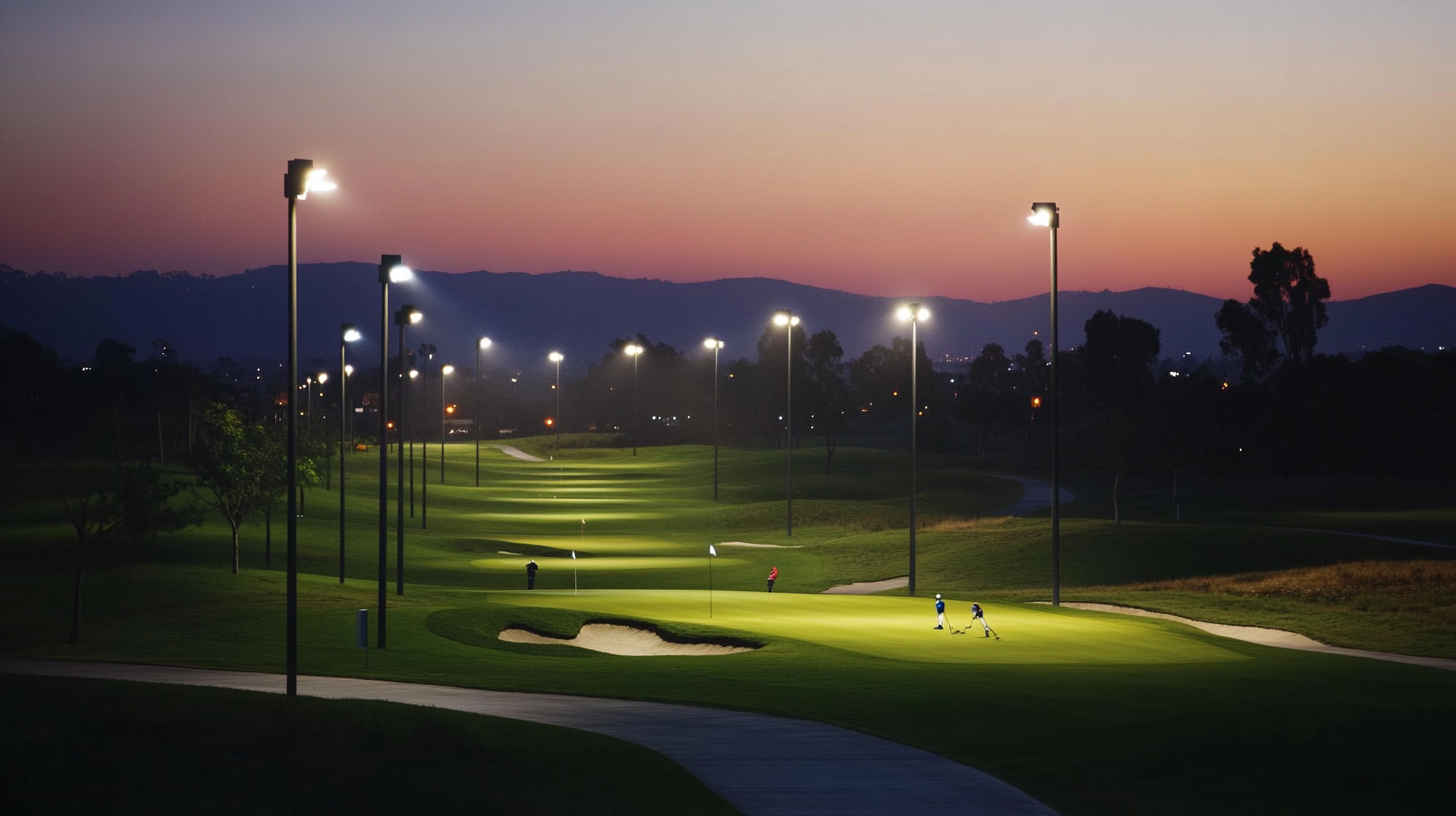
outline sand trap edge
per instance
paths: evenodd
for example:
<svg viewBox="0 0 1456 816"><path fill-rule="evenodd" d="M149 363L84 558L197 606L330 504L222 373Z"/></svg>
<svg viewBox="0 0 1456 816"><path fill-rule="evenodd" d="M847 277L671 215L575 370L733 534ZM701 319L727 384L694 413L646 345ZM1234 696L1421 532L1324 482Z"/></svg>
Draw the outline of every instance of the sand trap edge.
<svg viewBox="0 0 1456 816"><path fill-rule="evenodd" d="M597 623L584 624L576 636L571 638L546 636L518 626L510 626L500 631L498 639L505 642L539 645L568 646L621 656L715 656L754 651L759 647L705 642L676 642L665 640L654 630L614 623Z"/></svg>

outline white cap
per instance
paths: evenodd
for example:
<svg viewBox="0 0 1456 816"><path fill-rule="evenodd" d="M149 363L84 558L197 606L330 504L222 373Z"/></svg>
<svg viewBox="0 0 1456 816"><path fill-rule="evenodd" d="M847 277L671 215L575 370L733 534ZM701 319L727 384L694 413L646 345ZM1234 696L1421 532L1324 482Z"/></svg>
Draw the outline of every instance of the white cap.
<svg viewBox="0 0 1456 816"><path fill-rule="evenodd" d="M938 601L942 597L940 593L936 593L935 597Z"/></svg>

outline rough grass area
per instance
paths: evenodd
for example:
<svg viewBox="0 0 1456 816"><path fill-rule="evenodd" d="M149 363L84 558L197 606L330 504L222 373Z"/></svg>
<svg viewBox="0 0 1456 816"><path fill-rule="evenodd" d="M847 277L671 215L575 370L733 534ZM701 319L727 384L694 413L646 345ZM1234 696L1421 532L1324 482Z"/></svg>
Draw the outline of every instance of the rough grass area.
<svg viewBox="0 0 1456 816"><path fill-rule="evenodd" d="M0 741L7 780L7 810L11 813L490 813L729 814L737 812L674 762L640 746L581 731L437 709L368 701L334 701L229 690L61 678L0 676L0 707L6 726Z"/></svg>
<svg viewBox="0 0 1456 816"><path fill-rule="evenodd" d="M1350 562L1317 567L1191 578L1116 586L1076 587L1063 592L1066 600L1116 603L1218 623L1265 626L1295 631L1330 645L1439 657L1456 657L1456 561ZM1005 597L1023 600L1042 597L1044 593L1005 593Z"/></svg>
<svg viewBox="0 0 1456 816"><path fill-rule="evenodd" d="M1356 609L1371 611L1370 602L1375 595L1381 597L1397 608L1424 608L1434 604L1456 610L1456 561L1370 561L1347 563L1311 568L1184 579L1135 585L1127 588L1135 590L1186 590L1266 597L1283 597L1328 603L1346 603Z"/></svg>

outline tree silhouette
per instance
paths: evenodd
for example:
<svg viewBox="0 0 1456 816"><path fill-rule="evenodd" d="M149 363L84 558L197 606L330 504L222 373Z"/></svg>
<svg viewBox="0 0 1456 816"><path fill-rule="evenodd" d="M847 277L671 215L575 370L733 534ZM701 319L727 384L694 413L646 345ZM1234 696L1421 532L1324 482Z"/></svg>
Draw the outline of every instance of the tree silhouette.
<svg viewBox="0 0 1456 816"><path fill-rule="evenodd" d="M1248 279L1254 286L1254 295L1245 305L1233 300L1226 300L1216 315L1216 323L1223 335L1220 344L1225 353L1237 353L1242 358L1244 377L1256 380L1276 367L1281 359L1297 364L1307 364L1313 355L1318 332L1328 321L1326 303L1331 295L1329 282L1316 274L1312 254L1299 246L1290 251L1276 241L1267 252L1256 247L1253 251Z"/></svg>
<svg viewBox="0 0 1456 816"><path fill-rule="evenodd" d="M835 333L829 330L818 331L808 339L806 351L807 363L806 400L811 419L810 429L822 432L825 442L825 474L830 472L838 438L846 426L845 413L848 407L848 387L843 374L843 350Z"/></svg>
<svg viewBox="0 0 1456 816"><path fill-rule="evenodd" d="M1102 411L1107 457L1114 469L1113 499L1114 521L1120 523L1119 491L1122 473L1129 467L1138 430L1151 406L1154 381L1150 366L1156 360L1160 348L1159 331L1148 322L1103 310L1095 313L1085 324L1086 341L1083 353L1087 371L1089 390Z"/></svg>

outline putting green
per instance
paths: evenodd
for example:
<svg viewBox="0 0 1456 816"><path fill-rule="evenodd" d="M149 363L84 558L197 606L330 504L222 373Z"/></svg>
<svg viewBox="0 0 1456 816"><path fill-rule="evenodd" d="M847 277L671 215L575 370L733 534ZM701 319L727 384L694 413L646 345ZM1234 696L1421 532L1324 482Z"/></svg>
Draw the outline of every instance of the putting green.
<svg viewBox="0 0 1456 816"><path fill-rule="evenodd" d="M708 617L708 591L584 590L576 594L559 590L544 592L491 592L491 603L528 607L576 610L606 616L676 624L710 625L748 634L772 644L775 639L790 639L878 657L903 661L987 664L1179 664L1248 661L1248 653L1221 646L1218 641L1188 628L1145 619L1127 618L1021 605L998 605L987 610L987 619L1002 639L986 639L978 625L963 635L935 629L933 600L912 598L727 591L713 592L713 615ZM971 624L969 599L947 597L947 616L953 628ZM578 560L583 564L611 559Z"/></svg>
<svg viewBox="0 0 1456 816"><path fill-rule="evenodd" d="M529 556L502 555L471 560L470 566L477 569L493 572L523 573L526 560L535 560L544 572L567 574L574 568L580 573L607 573L626 570L675 570L695 567L704 570L704 583L706 583L705 558L650 556L635 557L597 556L572 559L567 551L563 551L559 556ZM717 559L724 566L736 566L742 562L735 559ZM538 576L539 581L545 576Z"/></svg>

